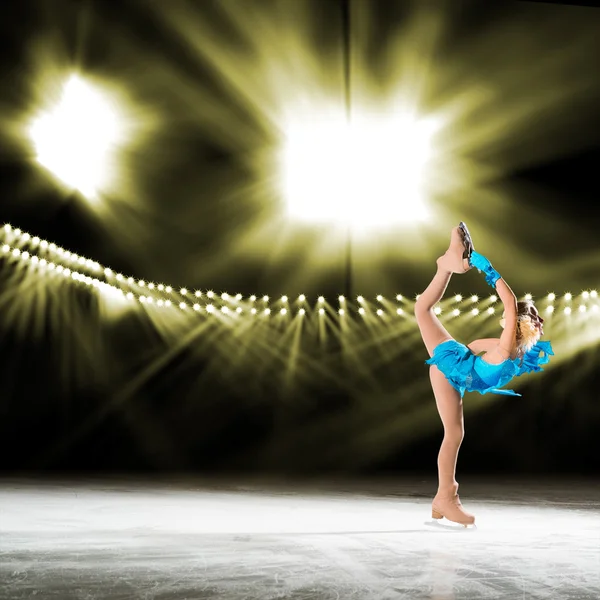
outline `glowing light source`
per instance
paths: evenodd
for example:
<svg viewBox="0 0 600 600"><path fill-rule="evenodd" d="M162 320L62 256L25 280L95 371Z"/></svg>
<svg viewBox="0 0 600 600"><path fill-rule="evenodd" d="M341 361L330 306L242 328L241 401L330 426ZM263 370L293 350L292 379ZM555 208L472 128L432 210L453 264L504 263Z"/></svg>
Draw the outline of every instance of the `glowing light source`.
<svg viewBox="0 0 600 600"><path fill-rule="evenodd" d="M382 309L378 309L377 312L378 315L381 316L383 315L383 311Z"/></svg>
<svg viewBox="0 0 600 600"><path fill-rule="evenodd" d="M453 316L459 316L460 314L460 310L458 309L454 309L452 312Z"/></svg>
<svg viewBox="0 0 600 600"><path fill-rule="evenodd" d="M490 315L495 313L495 309L494 307L490 307L487 309L487 313L490 314Z"/></svg>
<svg viewBox="0 0 600 600"><path fill-rule="evenodd" d="M305 295L303 294L302 293L299 297L299 301L302 302L304 302L306 299Z"/></svg>
<svg viewBox="0 0 600 600"><path fill-rule="evenodd" d="M399 293L396 297L397 302L398 301L402 301L403 300L403 296L400 294Z"/></svg>
<svg viewBox="0 0 600 600"><path fill-rule="evenodd" d="M572 298L572 294L568 292L564 295L564 297L566 301L570 301Z"/></svg>
<svg viewBox="0 0 600 600"><path fill-rule="evenodd" d="M457 302L463 301L462 300L462 295L458 294L454 296L454 300Z"/></svg>
<svg viewBox="0 0 600 600"><path fill-rule="evenodd" d="M381 295L377 295L376 299L380 302L383 301L383 296Z"/></svg>
<svg viewBox="0 0 600 600"><path fill-rule="evenodd" d="M423 191L426 166L432 154L432 138L439 126L437 121L431 118L417 118L406 111L392 110L387 116L384 110L361 110L349 125L343 111L331 111L327 106L315 107L304 118L301 108L291 112L294 116L283 126L284 140L280 158L280 186L290 217L309 222L336 222L363 231L374 227L387 226L391 223L423 221L429 217Z"/></svg>
<svg viewBox="0 0 600 600"><path fill-rule="evenodd" d="M569 314L571 314L571 308L569 307L565 307L564 309L564 313L568 315Z"/></svg>
<svg viewBox="0 0 600 600"><path fill-rule="evenodd" d="M556 294L554 293L549 293L547 297L549 301L554 301L556 298Z"/></svg>
<svg viewBox="0 0 600 600"><path fill-rule="evenodd" d="M554 306L550 306L546 307L546 313L551 314L555 311Z"/></svg>
<svg viewBox="0 0 600 600"><path fill-rule="evenodd" d="M473 310L472 308L471 314L475 316L479 314L479 309L475 308Z"/></svg>
<svg viewBox="0 0 600 600"><path fill-rule="evenodd" d="M437 305L434 309L434 313L437 315L441 314L442 312L442 308L438 306Z"/></svg>
<svg viewBox="0 0 600 600"><path fill-rule="evenodd" d="M98 192L111 184L111 168L114 162L114 148L126 140L127 134L123 117L115 108L115 104L96 87L78 76L71 76L64 84L60 100L58 104L40 113L34 118L29 127L29 135L34 146L37 160L66 185L79 191L90 200L97 197Z"/></svg>
<svg viewBox="0 0 600 600"><path fill-rule="evenodd" d="M323 296L319 296L318 301L319 303L323 303L325 299L324 298Z"/></svg>
<svg viewBox="0 0 600 600"><path fill-rule="evenodd" d="M471 298L471 302L475 303L478 302L479 299L477 295L472 295Z"/></svg>
<svg viewBox="0 0 600 600"><path fill-rule="evenodd" d="M528 293L528 294L525 295L524 298L526 301L532 301L532 295Z"/></svg>

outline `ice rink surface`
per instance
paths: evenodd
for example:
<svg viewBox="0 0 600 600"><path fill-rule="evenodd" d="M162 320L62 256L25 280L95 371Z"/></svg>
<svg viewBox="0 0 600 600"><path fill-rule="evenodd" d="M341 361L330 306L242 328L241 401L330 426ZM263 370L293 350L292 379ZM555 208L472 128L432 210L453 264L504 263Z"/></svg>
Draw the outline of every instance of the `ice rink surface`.
<svg viewBox="0 0 600 600"><path fill-rule="evenodd" d="M192 478L144 480L121 476L99 480L48 480L12 477L0 479L0 598L113 599L312 599L499 599L598 600L600 596L600 485L593 481L461 480L460 497L466 509L476 514L476 530L432 521L430 508L436 480L392 479L375 481L290 484Z"/></svg>

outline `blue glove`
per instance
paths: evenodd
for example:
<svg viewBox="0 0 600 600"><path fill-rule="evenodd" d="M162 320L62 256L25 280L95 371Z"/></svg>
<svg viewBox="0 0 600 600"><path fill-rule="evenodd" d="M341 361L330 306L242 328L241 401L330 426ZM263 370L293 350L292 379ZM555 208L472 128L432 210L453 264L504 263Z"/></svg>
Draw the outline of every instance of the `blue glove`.
<svg viewBox="0 0 600 600"><path fill-rule="evenodd" d="M501 276L492 266L491 262L484 256L473 250L471 256L469 259L470 265L478 269L479 271L484 273L486 277L486 281L491 287L495 288L496 283Z"/></svg>

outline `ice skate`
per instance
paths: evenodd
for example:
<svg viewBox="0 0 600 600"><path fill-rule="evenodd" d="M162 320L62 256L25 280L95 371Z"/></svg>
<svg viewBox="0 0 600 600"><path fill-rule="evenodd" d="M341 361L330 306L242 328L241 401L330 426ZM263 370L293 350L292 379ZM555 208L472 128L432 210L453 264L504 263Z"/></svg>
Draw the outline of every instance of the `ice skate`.
<svg viewBox="0 0 600 600"><path fill-rule="evenodd" d="M459 226L452 229L450 246L444 255L437 259L437 264L439 268L447 272L460 274L472 269L468 258L465 257L465 253L469 255L472 248L469 235L468 241L463 231Z"/></svg>
<svg viewBox="0 0 600 600"><path fill-rule="evenodd" d="M432 518L438 520L444 517L449 521L460 524L466 527L475 523L475 516L466 512L463 508L457 493L459 484L455 484L453 487L443 492L438 491L438 493L434 499L432 505Z"/></svg>

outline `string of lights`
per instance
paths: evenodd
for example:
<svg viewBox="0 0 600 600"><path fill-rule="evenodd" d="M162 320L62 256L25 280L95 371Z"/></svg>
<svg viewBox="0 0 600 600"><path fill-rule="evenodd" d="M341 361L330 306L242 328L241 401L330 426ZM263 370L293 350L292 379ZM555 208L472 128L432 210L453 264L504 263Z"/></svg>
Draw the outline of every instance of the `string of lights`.
<svg viewBox="0 0 600 600"><path fill-rule="evenodd" d="M338 296L339 306L336 311L330 307L323 296L317 297L316 310L312 310L306 296L302 294L293 303L284 295L273 303L268 295L261 296L252 295L245 299L242 294L216 293L210 290L204 292L200 290L191 291L186 288L174 289L171 285L158 284L118 273L88 258L80 256L57 245L5 224L0 233L3 243L0 249L3 257L29 264L48 277L53 274L93 288L108 296L148 306L153 305L160 308L171 308L212 314L218 311L224 314L237 314L248 313L252 315L293 314L294 308L300 316L315 312L320 315L337 312L340 317L353 312L362 316L368 313L381 317L388 314L401 316L413 314L409 299L399 293L394 299L403 306L394 305L382 295L376 295L376 308L362 296L357 296L355 305L351 305L343 295ZM457 317L464 313L472 316L496 314L497 295L491 295L482 303L477 295L465 297L457 293L452 299L454 306L450 308L450 316ZM561 309L563 314L568 315L575 311L600 315L600 304L597 290L585 290L575 297L570 291L562 295ZM546 296L546 305L543 310L548 316L556 311L557 294L551 293ZM445 312L441 305L433 310L439 315ZM526 294L523 299L532 300L532 295Z"/></svg>

